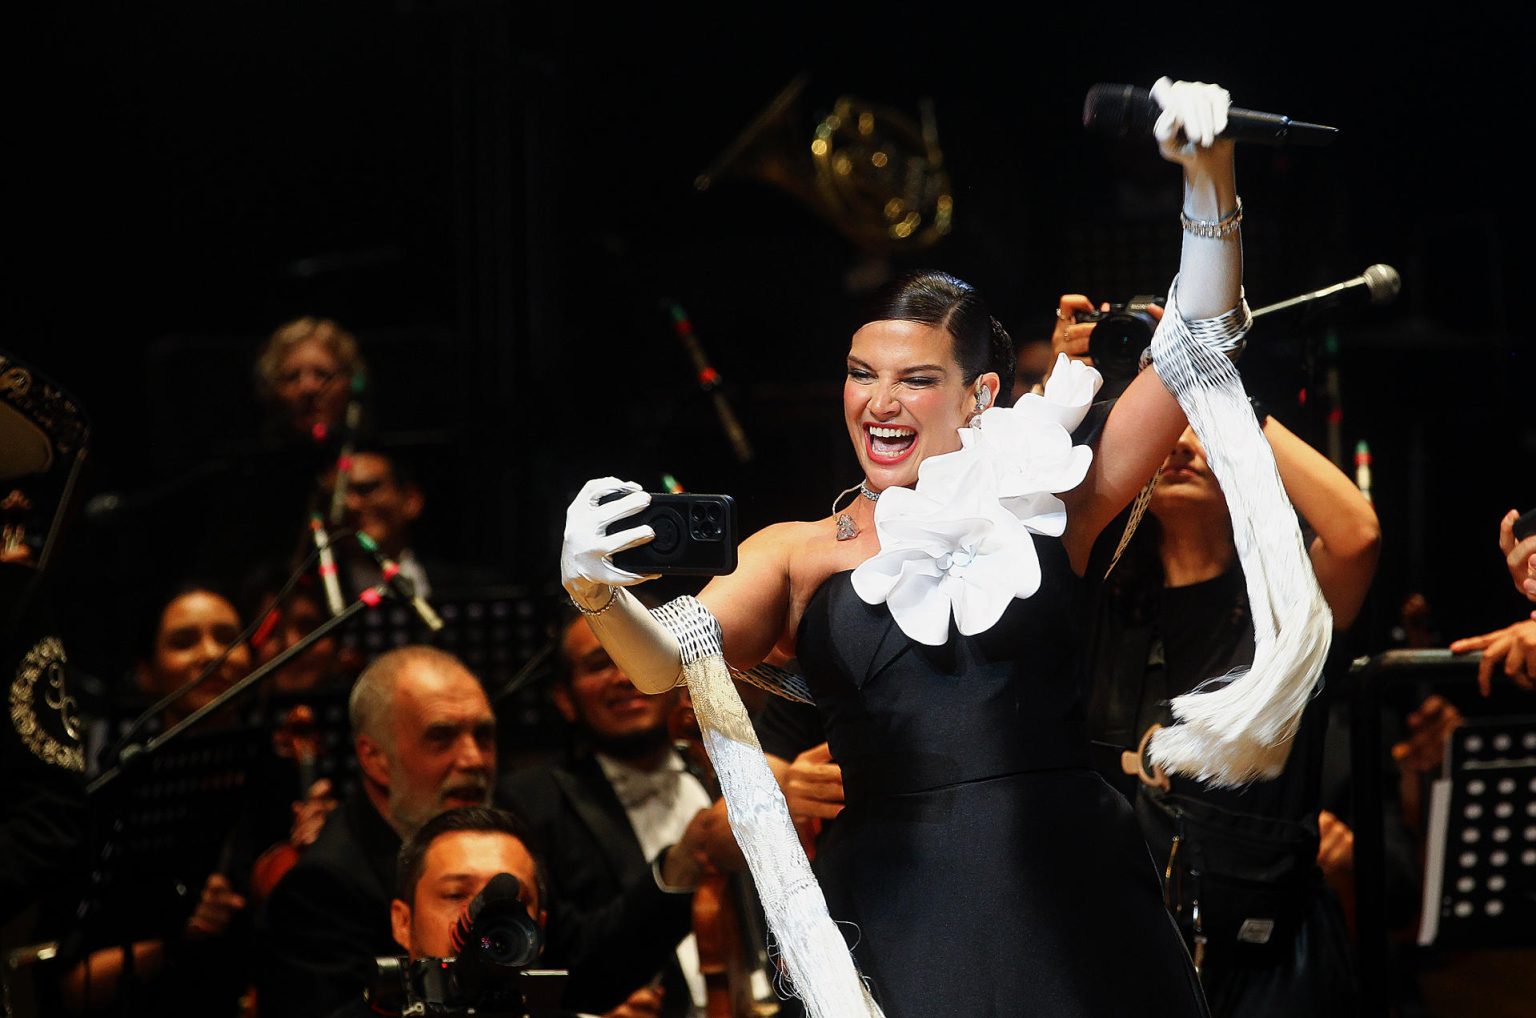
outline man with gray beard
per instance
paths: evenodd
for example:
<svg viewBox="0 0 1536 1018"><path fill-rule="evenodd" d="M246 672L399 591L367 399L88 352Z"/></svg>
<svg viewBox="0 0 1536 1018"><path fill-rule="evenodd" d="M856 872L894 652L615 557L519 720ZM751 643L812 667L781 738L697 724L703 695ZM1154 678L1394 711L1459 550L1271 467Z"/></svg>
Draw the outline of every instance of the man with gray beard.
<svg viewBox="0 0 1536 1018"><path fill-rule="evenodd" d="M332 812L316 841L276 886L259 921L258 1004L263 1014L321 1018L359 995L374 971L374 957L397 952L389 920L396 856L403 841L447 808L488 805L496 770L494 714L479 681L451 654L426 646L406 646L381 655L361 674L350 695L349 711L362 788Z"/></svg>

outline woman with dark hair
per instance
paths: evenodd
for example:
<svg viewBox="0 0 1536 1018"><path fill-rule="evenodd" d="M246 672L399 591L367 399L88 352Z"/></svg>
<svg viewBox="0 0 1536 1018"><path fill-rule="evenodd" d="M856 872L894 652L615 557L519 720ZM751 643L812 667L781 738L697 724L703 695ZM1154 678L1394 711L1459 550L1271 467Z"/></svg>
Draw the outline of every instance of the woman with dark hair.
<svg viewBox="0 0 1536 1018"><path fill-rule="evenodd" d="M1187 955L1162 904L1147 851L1127 805L1089 767L1074 661L1084 573L1094 541L1151 477L1186 424L1180 405L1154 372L1142 372L1100 426L1083 427L1098 375L1080 364L1061 362L1044 396L1027 394L1013 410L993 406L1012 384L1012 344L973 288L940 272L904 279L851 339L844 390L844 420L864 475L851 501L820 521L777 523L742 542L736 572L714 579L701 594L647 613L623 587L648 579L616 568L608 556L652 539L651 528L621 523L649 502L638 486L610 478L589 482L569 508L561 563L564 585L614 659L641 689L659 693L686 677L727 794L731 817L797 992L814 1015L1199 1015L1205 1008ZM1241 256L1231 143L1219 140L1228 98L1219 87L1162 80L1152 92L1165 109L1157 129L1163 157L1182 165L1185 186L1181 272L1168 313L1173 327L1232 339L1247 326L1240 293ZM715 653L746 669L775 652L797 655L844 778L847 806L817 848L815 872L826 894L821 905L772 777L737 746L755 744L738 704L717 695ZM861 980L854 976L828 915L843 924ZM1097 448L1073 443L1091 429Z"/></svg>
<svg viewBox="0 0 1536 1018"><path fill-rule="evenodd" d="M1165 895L1199 967L1213 1014L1252 1017L1304 1014L1320 1018L1358 1013L1344 915L1324 878L1343 880L1350 865L1318 845L1347 836L1345 822L1323 808L1324 740L1333 697L1321 694L1307 705L1282 774L1233 790L1142 766L1122 781L1158 865L1169 873ZM1243 571L1237 559L1227 501L1199 438L1188 428L1171 449L1148 505L1148 518L1137 531L1097 605L1088 653L1089 733L1103 745L1132 750L1154 726L1170 724L1167 703L1207 678L1251 665L1255 652L1254 625ZM1288 493L1313 530L1307 553L1338 630L1348 629L1362 607L1377 561L1380 535L1376 514L1354 483L1332 463L1261 409L1261 425Z"/></svg>

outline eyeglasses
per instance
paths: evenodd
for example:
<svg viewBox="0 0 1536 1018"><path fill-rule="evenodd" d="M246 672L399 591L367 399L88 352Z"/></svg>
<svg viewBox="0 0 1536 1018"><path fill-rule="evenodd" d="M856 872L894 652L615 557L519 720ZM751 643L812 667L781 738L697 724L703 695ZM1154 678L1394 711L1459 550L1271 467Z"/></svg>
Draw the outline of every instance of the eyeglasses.
<svg viewBox="0 0 1536 1018"><path fill-rule="evenodd" d="M340 376L342 372L311 366L304 366L285 370L277 374L276 381L279 386L292 386L306 379L313 380L323 387L329 385Z"/></svg>

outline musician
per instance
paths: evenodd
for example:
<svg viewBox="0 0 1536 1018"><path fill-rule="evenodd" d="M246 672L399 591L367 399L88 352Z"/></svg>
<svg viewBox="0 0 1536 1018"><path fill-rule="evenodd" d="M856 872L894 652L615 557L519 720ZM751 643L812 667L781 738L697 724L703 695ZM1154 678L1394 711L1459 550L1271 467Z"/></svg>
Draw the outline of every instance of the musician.
<svg viewBox="0 0 1536 1018"><path fill-rule="evenodd" d="M510 773L501 785L500 801L527 819L548 853L555 896L546 962L572 970L565 1003L579 1010L602 1012L660 974L666 1015L685 1015L704 1004L704 985L691 926L691 891L698 882L705 846L722 822L703 786L671 744L667 719L677 705L678 692L652 697L639 692L613 662L583 619L574 616L560 631L559 671L552 693L555 703L585 745L569 762ZM602 957L591 954L563 920L568 911L587 912L617 902L629 927L622 955Z"/></svg>
<svg viewBox="0 0 1536 1018"><path fill-rule="evenodd" d="M388 910L394 887L395 855L403 841L440 812L454 807L488 805L495 777L495 717L479 681L451 654L426 646L406 646L379 656L360 676L350 695L349 710L362 787L329 815L315 842L276 886L258 923L258 997L263 1013L297 1017L326 1015L361 992L373 972L375 956L395 952Z"/></svg>
<svg viewBox="0 0 1536 1018"><path fill-rule="evenodd" d="M123 900L108 894L104 927L95 924L88 932L91 948L119 937L132 943L132 985L125 984L124 950L116 946L94 950L66 973L63 989L70 1010L132 1005L170 1012L233 1013L247 979L245 964L250 931L241 865L230 862L238 837L232 832L249 818L251 797L260 785L259 767L239 793L241 798L219 829L206 819L202 830L183 832L182 844L199 847L183 859L187 871L175 874L181 888L196 889L196 899L182 889L152 898L133 898L131 890L140 874L122 874L122 889L131 891ZM215 699L250 670L250 648L238 640L242 620L230 600L209 585L189 581L176 587L152 615L131 673L138 692L148 701L156 701L185 688L186 693L170 703L133 736L136 742L178 723ZM222 710L201 722L197 728L230 728L237 718L232 710Z"/></svg>
<svg viewBox="0 0 1536 1018"><path fill-rule="evenodd" d="M354 373L366 369L355 336L331 319L303 316L281 324L268 338L258 354L254 368L258 394L272 411L274 430L299 439L322 439L342 425Z"/></svg>
<svg viewBox="0 0 1536 1018"><path fill-rule="evenodd" d="M367 534L378 546L381 553L398 563L401 575L411 583L416 593L426 598L443 591L471 589L494 585L499 579L493 570L450 561L419 551L413 529L427 507L427 499L407 456L366 448L351 455L345 494L346 526ZM378 562L353 541L341 544L338 556L342 564L344 582L353 593L380 582L381 574Z"/></svg>

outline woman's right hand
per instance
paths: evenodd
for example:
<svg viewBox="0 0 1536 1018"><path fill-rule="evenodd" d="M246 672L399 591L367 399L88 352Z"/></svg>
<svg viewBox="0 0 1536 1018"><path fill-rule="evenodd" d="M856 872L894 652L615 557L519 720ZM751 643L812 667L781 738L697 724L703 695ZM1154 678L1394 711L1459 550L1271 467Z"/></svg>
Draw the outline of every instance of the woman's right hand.
<svg viewBox="0 0 1536 1018"><path fill-rule="evenodd" d="M1152 99L1158 103L1161 112L1154 126L1154 134L1164 159L1190 167L1217 154L1222 158L1230 158L1232 141L1218 138L1226 128L1230 97L1228 92L1218 85L1196 82L1173 81L1165 76L1154 83L1150 91Z"/></svg>
<svg viewBox="0 0 1536 1018"><path fill-rule="evenodd" d="M562 585L571 596L590 610L600 609L609 598L609 587L633 585L656 577L635 574L612 565L611 555L654 540L654 530L649 526L638 526L610 534L606 531L611 524L640 512L650 504L650 496L637 483L606 477L588 481L568 507L561 554ZM599 504L602 497L623 492L623 497Z"/></svg>

